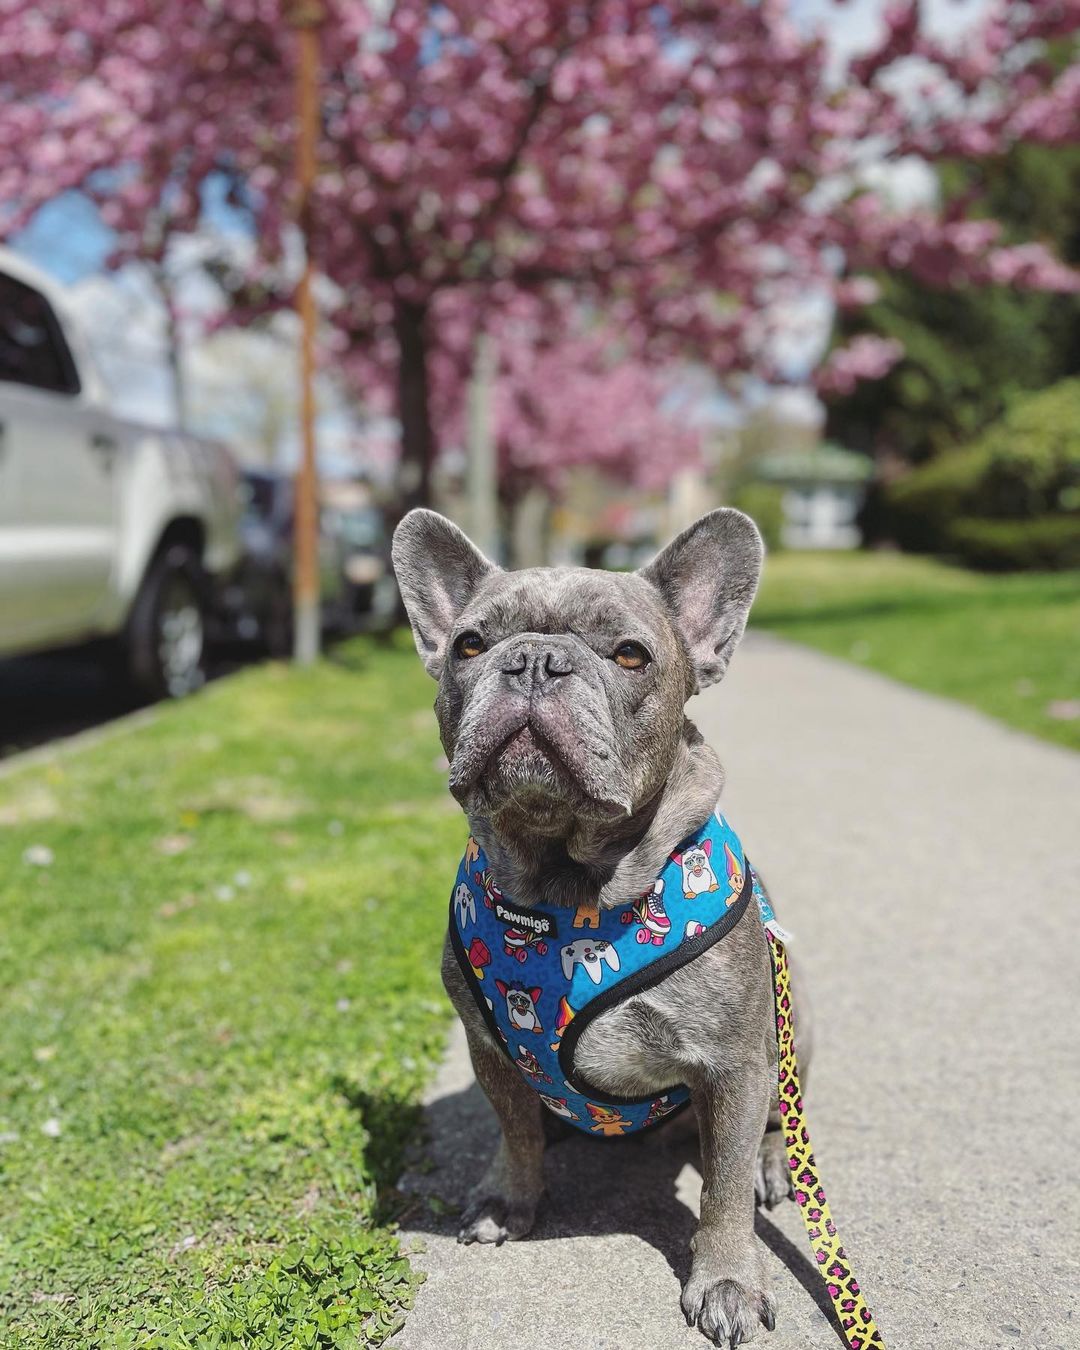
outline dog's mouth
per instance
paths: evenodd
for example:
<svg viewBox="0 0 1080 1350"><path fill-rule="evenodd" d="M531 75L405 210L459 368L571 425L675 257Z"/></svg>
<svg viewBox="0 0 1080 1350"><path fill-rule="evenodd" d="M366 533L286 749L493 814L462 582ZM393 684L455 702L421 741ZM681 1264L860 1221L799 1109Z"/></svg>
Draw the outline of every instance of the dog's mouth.
<svg viewBox="0 0 1080 1350"><path fill-rule="evenodd" d="M534 706L509 701L476 711L473 717L465 719L451 760L450 789L464 804L477 789L489 808L508 801L545 803L545 810L556 804L581 812L623 815L631 808L628 778L617 756L607 717L588 717L548 699Z"/></svg>
<svg viewBox="0 0 1080 1350"><path fill-rule="evenodd" d="M508 734L496 747L483 766L479 781L489 797L529 795L539 793L548 797L576 799L582 794L582 786L556 747L530 724L526 723Z"/></svg>
<svg viewBox="0 0 1080 1350"><path fill-rule="evenodd" d="M545 777L552 771L564 773L569 778L573 777L569 768L554 746L530 724L526 723L506 736L489 758L485 767L485 772L494 766L502 773L520 774L526 776L532 772L538 772Z"/></svg>

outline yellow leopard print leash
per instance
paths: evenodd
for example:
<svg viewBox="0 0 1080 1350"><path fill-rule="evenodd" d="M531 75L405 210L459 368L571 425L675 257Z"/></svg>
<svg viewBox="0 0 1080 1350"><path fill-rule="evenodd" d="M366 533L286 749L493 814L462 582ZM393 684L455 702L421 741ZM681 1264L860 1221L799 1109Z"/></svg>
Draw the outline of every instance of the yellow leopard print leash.
<svg viewBox="0 0 1080 1350"><path fill-rule="evenodd" d="M811 1147L805 1117L795 1051L789 966L784 943L767 928L773 967L778 1049L778 1083L780 1111L795 1197L808 1233L811 1248L848 1346L853 1350L884 1350L884 1342L858 1286L832 1218Z"/></svg>

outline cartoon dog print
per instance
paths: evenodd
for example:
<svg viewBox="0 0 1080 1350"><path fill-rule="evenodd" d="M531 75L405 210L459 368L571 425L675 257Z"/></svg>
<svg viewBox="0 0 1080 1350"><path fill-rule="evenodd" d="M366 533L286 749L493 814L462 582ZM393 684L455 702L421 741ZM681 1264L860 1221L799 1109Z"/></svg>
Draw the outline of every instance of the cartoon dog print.
<svg viewBox="0 0 1080 1350"><path fill-rule="evenodd" d="M594 984L600 984L603 975L602 964L606 964L610 970L616 971L620 970L620 960L616 948L605 940L586 939L582 938L563 946L561 950L561 961L564 977L568 980L572 980L577 965L583 966Z"/></svg>
<svg viewBox="0 0 1080 1350"><path fill-rule="evenodd" d="M555 1114L565 1119L577 1121L581 1118L568 1107L566 1097L558 1098L541 1092L539 1095L543 1103Z"/></svg>
<svg viewBox="0 0 1080 1350"><path fill-rule="evenodd" d="M664 908L662 896L664 884L663 879L658 879L650 890L643 893L621 917L621 922L626 925L637 921L641 926L636 935L636 941L640 944L651 943L658 946L663 944L671 930L671 924Z"/></svg>
<svg viewBox="0 0 1080 1350"><path fill-rule="evenodd" d="M623 1135L628 1127L632 1125L631 1121L621 1116L618 1108L601 1106L591 1103L586 1103L586 1108L594 1122L590 1128L591 1132L598 1133L606 1137L617 1137Z"/></svg>
<svg viewBox="0 0 1080 1350"><path fill-rule="evenodd" d="M537 1005L542 992L540 987L529 988L517 983L508 984L496 978L495 984L500 996L505 999L506 1007L511 1027L518 1031L530 1031L537 1034L542 1034L543 1030L537 1011Z"/></svg>
<svg viewBox="0 0 1080 1350"><path fill-rule="evenodd" d="M719 884L710 862L712 841L706 838L700 845L693 846L682 853L672 853L671 858L681 867L683 895L688 900L693 900L699 895L719 890Z"/></svg>
<svg viewBox="0 0 1080 1350"><path fill-rule="evenodd" d="M553 1082L552 1078L544 1072L543 1068L535 1054L525 1046L519 1043L519 1055L514 1061L519 1068L535 1082L543 1082L549 1084Z"/></svg>
<svg viewBox="0 0 1080 1350"><path fill-rule="evenodd" d="M459 927L465 928L466 923L475 922L476 917L475 899L468 885L464 882L459 882L455 890L453 901L458 920Z"/></svg>

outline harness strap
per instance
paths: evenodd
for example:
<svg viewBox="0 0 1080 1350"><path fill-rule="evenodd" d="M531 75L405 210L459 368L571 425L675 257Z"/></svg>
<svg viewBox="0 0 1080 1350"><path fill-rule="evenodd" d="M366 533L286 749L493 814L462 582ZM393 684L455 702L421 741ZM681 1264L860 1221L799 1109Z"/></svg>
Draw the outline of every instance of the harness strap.
<svg viewBox="0 0 1080 1350"><path fill-rule="evenodd" d="M796 1200L808 1234L813 1255L850 1350L884 1350L884 1342L863 1297L834 1224L811 1147L805 1117L796 1059L789 965L784 944L771 930L767 930L773 969L778 1052L778 1091L784 1137Z"/></svg>

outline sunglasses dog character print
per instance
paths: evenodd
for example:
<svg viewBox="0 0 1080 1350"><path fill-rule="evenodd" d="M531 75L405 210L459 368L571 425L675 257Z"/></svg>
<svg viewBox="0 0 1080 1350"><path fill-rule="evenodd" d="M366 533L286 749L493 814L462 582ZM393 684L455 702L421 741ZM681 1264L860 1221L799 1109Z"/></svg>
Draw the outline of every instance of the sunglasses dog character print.
<svg viewBox="0 0 1080 1350"><path fill-rule="evenodd" d="M516 983L509 984L497 978L495 984L499 994L505 1001L507 1013L512 1027L518 1031L528 1031L539 1034L544 1031L536 1009L543 990L539 987L528 988Z"/></svg>
<svg viewBox="0 0 1080 1350"><path fill-rule="evenodd" d="M701 895L719 890L719 884L711 863L712 840L706 838L701 844L693 846L680 853L676 852L671 855L673 861L680 866L682 874L682 887L684 898L691 901Z"/></svg>

